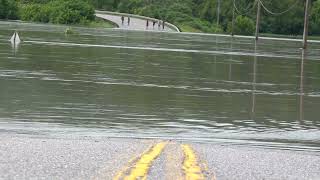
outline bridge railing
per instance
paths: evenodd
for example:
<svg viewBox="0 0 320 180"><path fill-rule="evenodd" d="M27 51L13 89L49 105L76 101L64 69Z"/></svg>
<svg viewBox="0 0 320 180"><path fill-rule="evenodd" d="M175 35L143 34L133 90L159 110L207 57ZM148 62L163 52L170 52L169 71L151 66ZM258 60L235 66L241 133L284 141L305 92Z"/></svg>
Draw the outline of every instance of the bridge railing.
<svg viewBox="0 0 320 180"><path fill-rule="evenodd" d="M103 11L97 10L94 12L101 14L115 15L120 16L124 16L128 17L141 19L146 20L155 21L159 21L159 19L152 18L144 16L132 14L124 13L115 12L107 11ZM165 25L171 29L175 31L180 32L180 29L176 26L170 23L166 22L165 21Z"/></svg>

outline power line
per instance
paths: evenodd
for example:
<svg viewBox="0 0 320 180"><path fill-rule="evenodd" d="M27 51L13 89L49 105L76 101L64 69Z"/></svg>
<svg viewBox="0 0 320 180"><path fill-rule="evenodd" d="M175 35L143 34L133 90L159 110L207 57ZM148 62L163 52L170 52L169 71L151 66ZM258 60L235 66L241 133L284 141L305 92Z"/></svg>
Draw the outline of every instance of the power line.
<svg viewBox="0 0 320 180"><path fill-rule="evenodd" d="M237 12L238 15L243 15L247 14L252 10L250 9L254 9L252 8L255 7L256 1L252 6L251 8L250 5L251 4L248 4L247 8L243 10L246 12L242 13L241 12L238 8L237 9L236 0L233 0L233 4L234 8Z"/></svg>
<svg viewBox="0 0 320 180"><path fill-rule="evenodd" d="M266 7L262 1L263 0L258 0L261 5L264 9L264 10L270 14L275 15L277 16L282 15L292 10L299 2L299 0L295 0L297 1L286 10L281 12L273 12Z"/></svg>

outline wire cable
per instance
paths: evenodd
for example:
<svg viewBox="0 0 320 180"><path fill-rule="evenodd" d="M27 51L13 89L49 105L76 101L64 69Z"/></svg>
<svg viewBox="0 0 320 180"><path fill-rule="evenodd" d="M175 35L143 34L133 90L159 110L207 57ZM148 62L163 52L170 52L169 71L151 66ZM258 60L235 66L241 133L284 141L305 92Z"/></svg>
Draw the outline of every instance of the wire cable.
<svg viewBox="0 0 320 180"><path fill-rule="evenodd" d="M261 5L264 9L264 10L270 14L278 16L282 15L292 10L299 2L299 0L295 0L297 1L286 10L281 12L273 12L266 7L262 1L263 0L258 0Z"/></svg>
<svg viewBox="0 0 320 180"><path fill-rule="evenodd" d="M233 4L234 8L236 11L238 15L244 15L249 13L253 8L254 6L255 8L256 0L255 3L251 6L253 7L250 7L250 3L246 9L243 10L246 12L242 13L241 12L237 7L236 2L236 0L233 0Z"/></svg>

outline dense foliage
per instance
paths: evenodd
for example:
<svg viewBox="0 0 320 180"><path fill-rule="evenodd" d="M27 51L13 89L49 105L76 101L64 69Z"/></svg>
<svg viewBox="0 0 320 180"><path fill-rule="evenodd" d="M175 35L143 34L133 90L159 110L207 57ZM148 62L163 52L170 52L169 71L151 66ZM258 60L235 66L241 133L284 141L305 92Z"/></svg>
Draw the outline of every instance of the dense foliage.
<svg viewBox="0 0 320 180"><path fill-rule="evenodd" d="M85 23L83 22L94 20L94 8L88 2L80 0L52 0L54 1L43 2L23 3L21 6L21 12L20 10L21 19L27 21L32 21L48 23L47 22L53 23L66 24L72 24Z"/></svg>
<svg viewBox="0 0 320 180"><path fill-rule="evenodd" d="M89 22L95 19L94 13L94 8L90 2L86 0L18 0L20 1L12 0L0 0L0 19L19 19L26 21L32 21L37 22L67 24L76 24Z"/></svg>
<svg viewBox="0 0 320 180"><path fill-rule="evenodd" d="M18 17L18 6L16 2L17 1L11 0L0 0L0 19L17 19Z"/></svg>
<svg viewBox="0 0 320 180"><path fill-rule="evenodd" d="M320 34L320 0L316 1L313 5L313 6L311 14L311 32L315 33L316 34Z"/></svg>
<svg viewBox="0 0 320 180"><path fill-rule="evenodd" d="M246 34L246 35L253 34L255 28L251 26L255 24L257 6L255 0L220 0L220 8L219 23L217 23L218 11L218 4L219 0L91 0L94 6L99 9L132 13L164 19L179 26L182 30L189 31L214 32L230 31L230 25L232 21L234 6L234 1L237 8L235 11L235 33ZM263 8L261 18L261 31L264 33L270 33L296 35L301 34L303 30L304 12L304 0L262 0L262 1L267 9L275 13L276 15L270 14ZM320 34L320 0L311 0L312 4L312 9L310 21L311 30L311 34ZM280 15L277 14L286 10L291 7L293 7L289 11Z"/></svg>
<svg viewBox="0 0 320 180"><path fill-rule="evenodd" d="M236 34L248 35L252 35L252 34L255 30L255 26L254 21L247 17L243 16L237 16L234 23L235 23L234 26L233 33ZM231 22L228 26L228 32L231 33L232 33L232 26Z"/></svg>

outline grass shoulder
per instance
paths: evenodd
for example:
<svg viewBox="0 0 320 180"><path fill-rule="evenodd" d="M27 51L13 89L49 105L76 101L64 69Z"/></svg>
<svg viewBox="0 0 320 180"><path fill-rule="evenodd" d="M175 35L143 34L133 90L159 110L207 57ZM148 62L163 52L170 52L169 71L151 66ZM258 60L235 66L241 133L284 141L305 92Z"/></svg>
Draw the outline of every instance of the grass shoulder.
<svg viewBox="0 0 320 180"><path fill-rule="evenodd" d="M95 20L86 22L79 24L79 26L82 26L92 28L116 28L117 26L116 24L110 21L105 20L101 18L96 17Z"/></svg>
<svg viewBox="0 0 320 180"><path fill-rule="evenodd" d="M281 38L297 39L303 39L303 36L301 35L289 35L277 34L265 33L261 33L261 36L266 37ZM320 40L320 36L313 35L309 35L308 38L310 40Z"/></svg>

